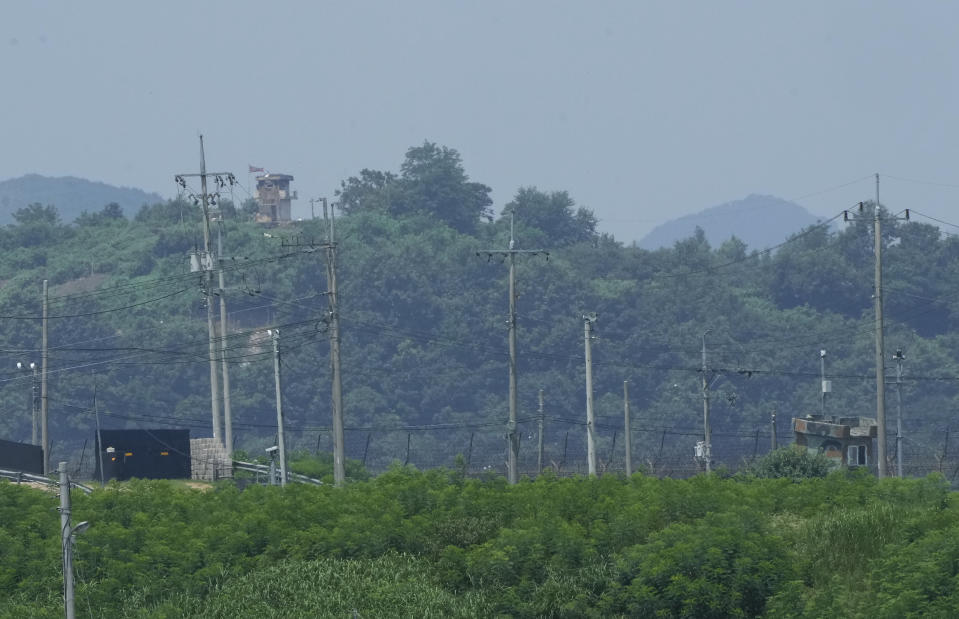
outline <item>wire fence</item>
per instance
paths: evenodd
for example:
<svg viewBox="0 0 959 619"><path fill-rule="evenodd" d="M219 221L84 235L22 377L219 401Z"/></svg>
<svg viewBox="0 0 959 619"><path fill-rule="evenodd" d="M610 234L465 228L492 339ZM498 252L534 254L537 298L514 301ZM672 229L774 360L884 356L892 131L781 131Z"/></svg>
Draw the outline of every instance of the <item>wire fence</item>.
<svg viewBox="0 0 959 619"><path fill-rule="evenodd" d="M506 475L508 446L505 424L450 425L436 426L346 428L344 433L346 458L360 463L369 474L378 475L396 466L412 466L420 470L443 468L459 470L471 477ZM588 467L585 422L545 416L541 443L538 420L526 420L519 424L519 475L532 478L547 470L558 476L587 475ZM658 477L686 478L704 472L706 463L695 455L696 443L703 440L702 431L691 428L663 427L633 427L630 438L632 471ZM928 435L926 440L911 438L902 441L904 477L921 477L934 473L942 474L954 486L959 487L959 432L943 428ZM742 471L773 448L773 428L768 424L751 429L716 426L711 431L711 470L732 473ZM597 469L600 474L626 474L626 437L622 427L598 424L596 436ZM287 451L289 455L324 455L333 452L332 432L326 429L294 428L286 429ZM96 466L93 436L67 455L76 479L93 480ZM795 442L790 419L777 421L775 445L781 447ZM889 475L897 474L895 435L888 437L887 470ZM260 429L253 442L265 446L275 444L275 435L265 435Z"/></svg>

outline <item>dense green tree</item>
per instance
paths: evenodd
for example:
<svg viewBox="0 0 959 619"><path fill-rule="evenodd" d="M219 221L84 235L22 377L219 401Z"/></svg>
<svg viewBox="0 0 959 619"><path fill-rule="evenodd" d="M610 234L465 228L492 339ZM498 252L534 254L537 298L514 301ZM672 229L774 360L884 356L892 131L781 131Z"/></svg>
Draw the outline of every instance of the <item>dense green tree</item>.
<svg viewBox="0 0 959 619"><path fill-rule="evenodd" d="M752 463L748 469L749 473L761 478L775 478L800 479L826 476L833 470L834 464L822 454L812 454L805 447L790 445L768 453Z"/></svg>
<svg viewBox="0 0 959 619"><path fill-rule="evenodd" d="M344 211L349 213L364 209L385 210L395 216L425 214L435 221L444 223L461 232L474 233L482 219L492 219L490 188L480 183L470 181L463 167L460 155L456 150L425 141L421 146L409 148L399 174L363 169L358 177L352 177L342 182L337 194Z"/></svg>
<svg viewBox="0 0 959 619"><path fill-rule="evenodd" d="M543 192L533 187L525 187L519 189L513 200L504 207L502 218L508 219L508 213L514 213L521 230L531 229L524 233L531 236L523 239L523 246L538 247L559 247L581 242L593 241L597 234L596 229L597 219L591 210L581 206L577 208L573 200L566 191Z"/></svg>
<svg viewBox="0 0 959 619"><path fill-rule="evenodd" d="M119 204L114 202L106 205L99 212L91 213L84 211L76 217L75 224L80 227L94 227L119 220L124 219L124 214L122 208Z"/></svg>
<svg viewBox="0 0 959 619"><path fill-rule="evenodd" d="M397 185L398 178L393 173L362 169L358 176L350 177L342 182L336 193L340 208L347 214L354 213L364 210L389 210L391 203L391 192L399 194L400 189Z"/></svg>
<svg viewBox="0 0 959 619"><path fill-rule="evenodd" d="M60 223L60 219L58 211L54 205L43 205L39 203L33 203L14 212L13 216L16 223L22 226L27 225L45 225L49 227L55 227Z"/></svg>
<svg viewBox="0 0 959 619"><path fill-rule="evenodd" d="M61 241L69 235L70 230L61 225L58 209L52 205L43 205L35 203L14 212L13 216L15 223L10 226L10 231L16 238L18 244L24 247L33 247L48 246Z"/></svg>

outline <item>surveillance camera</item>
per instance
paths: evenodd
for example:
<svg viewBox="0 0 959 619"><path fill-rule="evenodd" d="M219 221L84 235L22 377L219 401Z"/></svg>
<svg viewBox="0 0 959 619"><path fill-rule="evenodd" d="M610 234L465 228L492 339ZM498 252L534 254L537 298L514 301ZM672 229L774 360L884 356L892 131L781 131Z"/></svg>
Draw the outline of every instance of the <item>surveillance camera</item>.
<svg viewBox="0 0 959 619"><path fill-rule="evenodd" d="M272 446L265 449L266 452L271 454L277 451L278 450L278 446Z"/></svg>

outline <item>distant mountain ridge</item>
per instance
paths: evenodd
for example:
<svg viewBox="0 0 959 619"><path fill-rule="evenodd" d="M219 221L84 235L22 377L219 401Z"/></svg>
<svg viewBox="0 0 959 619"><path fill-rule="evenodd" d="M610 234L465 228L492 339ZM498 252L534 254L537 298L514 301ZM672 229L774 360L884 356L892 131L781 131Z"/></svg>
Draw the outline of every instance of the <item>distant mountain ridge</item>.
<svg viewBox="0 0 959 619"><path fill-rule="evenodd" d="M63 221L68 222L72 221L84 211L93 212L99 211L106 205L112 202L119 204L127 215L133 215L144 204L152 204L164 201L160 195L129 187L119 187L75 177L50 177L34 174L30 174L11 179L0 182L0 224L12 223L14 212L33 203L56 206Z"/></svg>
<svg viewBox="0 0 959 619"><path fill-rule="evenodd" d="M793 234L821 219L801 206L774 196L752 194L743 199L708 208L700 212L678 218L657 226L638 243L641 248L654 250L663 247L672 247L675 242L693 236L697 227L702 228L711 246L716 247L733 236L745 242L750 249L763 249L780 243Z"/></svg>

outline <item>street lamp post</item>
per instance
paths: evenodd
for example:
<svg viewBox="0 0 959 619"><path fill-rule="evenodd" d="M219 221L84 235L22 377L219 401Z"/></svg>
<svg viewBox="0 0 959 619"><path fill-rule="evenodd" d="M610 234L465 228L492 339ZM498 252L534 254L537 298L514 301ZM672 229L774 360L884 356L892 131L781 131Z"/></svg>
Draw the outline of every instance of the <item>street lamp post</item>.
<svg viewBox="0 0 959 619"><path fill-rule="evenodd" d="M75 535L82 533L91 525L86 520L73 527L71 520L72 510L70 491L70 484L66 462L59 462L60 488L61 548L64 582L64 601L65 615L67 619L75 619L73 564L73 546L75 542Z"/></svg>

